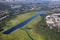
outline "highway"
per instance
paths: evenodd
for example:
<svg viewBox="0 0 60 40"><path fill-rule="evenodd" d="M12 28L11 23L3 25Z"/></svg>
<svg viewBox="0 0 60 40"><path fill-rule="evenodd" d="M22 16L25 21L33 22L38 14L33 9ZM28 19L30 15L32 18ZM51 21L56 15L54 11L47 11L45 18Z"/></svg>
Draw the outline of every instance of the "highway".
<svg viewBox="0 0 60 40"><path fill-rule="evenodd" d="M10 28L2 33L5 34L9 34L18 29L22 27L28 23L32 20L38 17L39 16L40 16L46 13L45 11L41 11L35 15L31 17L19 24L15 26Z"/></svg>

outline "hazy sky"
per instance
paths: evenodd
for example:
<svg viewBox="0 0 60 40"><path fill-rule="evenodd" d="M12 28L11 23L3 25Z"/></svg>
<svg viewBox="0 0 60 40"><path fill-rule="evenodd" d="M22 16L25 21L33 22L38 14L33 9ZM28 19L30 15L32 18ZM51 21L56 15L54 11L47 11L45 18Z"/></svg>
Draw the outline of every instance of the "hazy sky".
<svg viewBox="0 0 60 40"><path fill-rule="evenodd" d="M60 1L60 0L41 0L41 1ZM28 1L28 0L19 0L19 1ZM33 0L30 0L30 1L33 1ZM35 1L38 1L38 0L35 0ZM40 1L40 0L39 1Z"/></svg>
<svg viewBox="0 0 60 40"><path fill-rule="evenodd" d="M35 2L46 1L60 1L60 0L19 0L17 1L23 1L27 2L25 1L30 2ZM12 2L14 0L10 0ZM10 1L8 0L6 0L8 1ZM16 2L17 0L15 0Z"/></svg>

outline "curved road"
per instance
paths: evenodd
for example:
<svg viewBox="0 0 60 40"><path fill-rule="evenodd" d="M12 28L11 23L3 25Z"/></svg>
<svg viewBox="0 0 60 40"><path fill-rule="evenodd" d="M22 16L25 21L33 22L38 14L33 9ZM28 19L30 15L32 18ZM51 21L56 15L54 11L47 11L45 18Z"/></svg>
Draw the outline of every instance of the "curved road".
<svg viewBox="0 0 60 40"><path fill-rule="evenodd" d="M9 34L17 29L22 27L32 20L39 16L43 15L44 13L45 15L45 11L40 11L39 13L26 20L19 24L11 28L6 31L3 32L3 34Z"/></svg>

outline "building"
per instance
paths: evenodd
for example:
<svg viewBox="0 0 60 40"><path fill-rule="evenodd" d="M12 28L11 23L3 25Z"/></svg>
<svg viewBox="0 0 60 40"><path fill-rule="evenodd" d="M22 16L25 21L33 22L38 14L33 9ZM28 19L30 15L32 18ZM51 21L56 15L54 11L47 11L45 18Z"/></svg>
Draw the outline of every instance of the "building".
<svg viewBox="0 0 60 40"><path fill-rule="evenodd" d="M60 13L56 13L58 14L51 14L46 16L46 24L50 27L48 28L52 28L51 29L55 27L59 29L60 29Z"/></svg>

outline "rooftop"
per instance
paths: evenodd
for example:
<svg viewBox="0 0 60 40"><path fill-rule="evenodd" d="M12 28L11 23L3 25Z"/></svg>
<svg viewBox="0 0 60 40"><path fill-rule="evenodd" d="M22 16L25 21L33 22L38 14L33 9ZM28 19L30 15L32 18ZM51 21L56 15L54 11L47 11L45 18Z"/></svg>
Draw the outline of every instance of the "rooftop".
<svg viewBox="0 0 60 40"><path fill-rule="evenodd" d="M56 13L58 14L51 14L46 16L46 23L50 28L57 27L59 30L60 28L60 13Z"/></svg>

